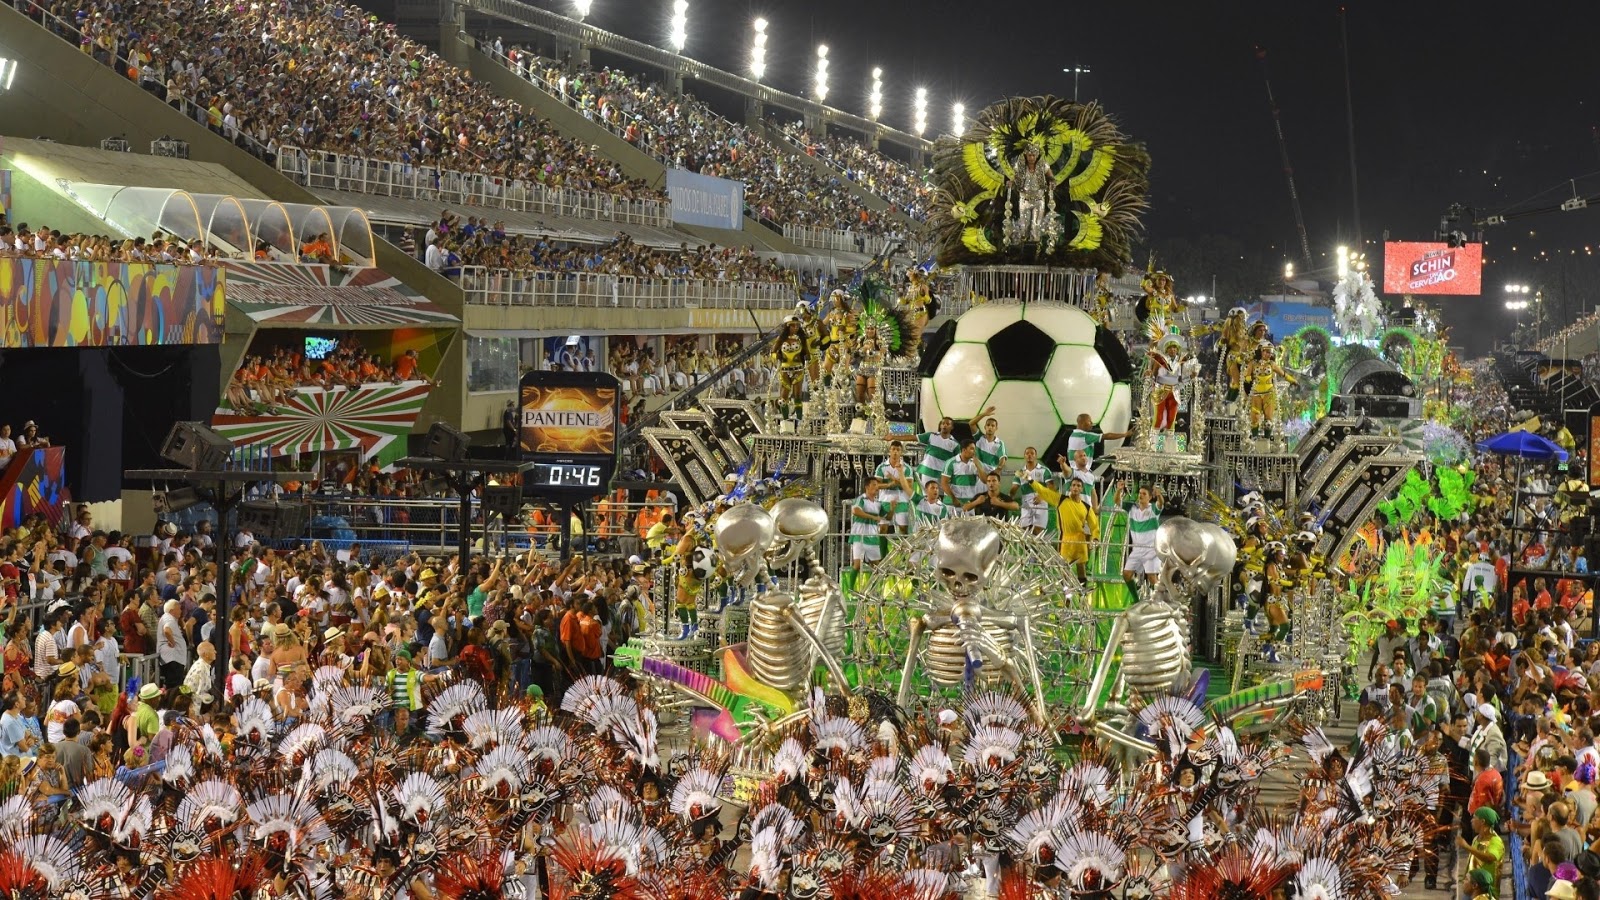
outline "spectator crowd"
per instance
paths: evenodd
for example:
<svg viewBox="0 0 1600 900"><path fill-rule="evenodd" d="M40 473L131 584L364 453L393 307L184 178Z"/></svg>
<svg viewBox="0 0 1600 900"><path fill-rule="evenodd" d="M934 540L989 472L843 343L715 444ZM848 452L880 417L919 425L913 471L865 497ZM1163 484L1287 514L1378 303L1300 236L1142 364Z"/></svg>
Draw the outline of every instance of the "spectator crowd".
<svg viewBox="0 0 1600 900"><path fill-rule="evenodd" d="M476 173L550 187L608 192L631 199L663 199L664 194L626 176L617 164L587 146L558 134L551 125L517 104L495 96L464 73L355 6L332 0L238 4L185 0L163 4L13 0L18 7L111 67L138 73L138 81L172 105L197 105L213 129L271 158L289 146Z"/></svg>
<svg viewBox="0 0 1600 900"><path fill-rule="evenodd" d="M274 408L283 403L290 392L297 387L357 389L360 385L391 381L397 383L420 378L430 380L419 367L419 354L413 349L402 352L390 364L356 340L346 336L320 358L309 358L303 347L277 346L268 353L253 353L233 372L225 393L227 400L237 410Z"/></svg>
<svg viewBox="0 0 1600 900"><path fill-rule="evenodd" d="M541 83L591 120L602 124L667 166L743 182L747 208L757 218L778 227L788 223L883 236L899 230L891 220L865 209L849 188L850 177L816 170L787 145L770 140L758 129L729 121L692 96L670 94L662 86L617 69L582 67L569 72L568 67L517 48L489 45L507 65L523 77ZM876 173L872 184L892 185L891 167Z"/></svg>
<svg viewBox="0 0 1600 900"><path fill-rule="evenodd" d="M784 125L783 133L793 142L805 148L808 154L839 170L850 180L859 184L869 192L890 202L895 210L919 221L925 221L934 189L909 165L872 150L856 140L831 134L819 139L808 131L802 122Z"/></svg>
<svg viewBox="0 0 1600 900"><path fill-rule="evenodd" d="M701 245L692 247L686 243L673 250L650 247L620 232L606 244L588 244L546 236L526 235L507 231L503 221L490 222L487 217L468 215L464 220L455 212L445 211L424 231L420 257L433 270L454 274L462 266L557 273L585 272L651 278L691 279L718 282L753 282L784 283L792 280L792 272L774 260L763 259L750 249ZM417 242L408 229L399 241L402 248L417 253Z"/></svg>

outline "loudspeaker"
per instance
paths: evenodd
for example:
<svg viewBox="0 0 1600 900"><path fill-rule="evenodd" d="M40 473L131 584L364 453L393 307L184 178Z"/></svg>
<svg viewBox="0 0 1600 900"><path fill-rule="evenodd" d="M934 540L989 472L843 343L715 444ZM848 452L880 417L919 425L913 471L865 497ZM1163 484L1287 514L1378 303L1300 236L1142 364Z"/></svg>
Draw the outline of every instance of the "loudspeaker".
<svg viewBox="0 0 1600 900"><path fill-rule="evenodd" d="M160 515L175 513L197 505L204 500L196 488L192 487L182 487L162 492L153 492L151 496L153 511Z"/></svg>
<svg viewBox="0 0 1600 900"><path fill-rule="evenodd" d="M272 501L247 501L240 504L237 511L237 528L250 532L257 541L265 542L305 536L308 516L308 506L303 503L284 503Z"/></svg>
<svg viewBox="0 0 1600 900"><path fill-rule="evenodd" d="M180 422L174 423L162 448L161 457L191 471L220 471L224 469L234 446L229 439L199 422Z"/></svg>
<svg viewBox="0 0 1600 900"><path fill-rule="evenodd" d="M450 462L458 462L466 458L470 440L466 435L451 426L441 422L435 422L430 427L426 435L423 450L423 455Z"/></svg>
<svg viewBox="0 0 1600 900"><path fill-rule="evenodd" d="M508 523L514 520L520 512L522 504L522 490L520 486L489 485L483 488L482 506L485 518L497 515L502 516Z"/></svg>

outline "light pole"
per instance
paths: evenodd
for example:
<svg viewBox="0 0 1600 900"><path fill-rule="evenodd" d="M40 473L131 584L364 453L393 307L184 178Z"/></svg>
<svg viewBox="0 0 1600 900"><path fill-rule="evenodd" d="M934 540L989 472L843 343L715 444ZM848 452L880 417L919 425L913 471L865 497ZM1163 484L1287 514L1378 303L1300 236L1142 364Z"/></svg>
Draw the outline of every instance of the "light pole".
<svg viewBox="0 0 1600 900"><path fill-rule="evenodd" d="M875 122L880 118L882 111L882 79L883 71L881 67L873 67L871 74L871 83L869 93L869 116Z"/></svg>
<svg viewBox="0 0 1600 900"><path fill-rule="evenodd" d="M1347 246L1341 245L1336 248L1336 273L1338 278L1343 279L1349 274L1350 268L1350 252Z"/></svg>
<svg viewBox="0 0 1600 900"><path fill-rule="evenodd" d="M681 55L686 47L687 39L687 14L689 6L688 0L674 0L669 36L669 42L677 54Z"/></svg>
<svg viewBox="0 0 1600 900"><path fill-rule="evenodd" d="M927 124L927 89L919 86L914 93L914 114L913 129L919 137L924 134Z"/></svg>
<svg viewBox="0 0 1600 900"><path fill-rule="evenodd" d="M1531 293L1532 289L1529 285L1516 283L1509 283L1504 286L1504 292L1507 296L1504 307L1515 314L1515 326L1518 332L1521 327L1520 317L1522 311L1528 308L1530 303L1526 296Z"/></svg>
<svg viewBox="0 0 1600 900"><path fill-rule="evenodd" d="M592 0L573 0L573 4L575 16L579 21L583 21L590 14L592 6Z"/></svg>
<svg viewBox="0 0 1600 900"><path fill-rule="evenodd" d="M820 44L817 49L817 59L814 83L814 95L819 103L825 102L828 91L828 72L829 62L828 57L829 49L826 44Z"/></svg>
<svg viewBox="0 0 1600 900"><path fill-rule="evenodd" d="M1072 66L1063 68L1062 72L1073 76L1073 103L1078 102L1079 96L1079 79L1082 74L1092 74L1090 68L1086 66Z"/></svg>
<svg viewBox="0 0 1600 900"><path fill-rule="evenodd" d="M765 58L768 22L765 18L757 17L753 23L754 33L750 61L750 70L753 80L760 81L765 75Z"/></svg>
<svg viewBox="0 0 1600 900"><path fill-rule="evenodd" d="M965 127L965 107L963 103L957 102L952 105L951 122L952 134L958 138L964 133Z"/></svg>

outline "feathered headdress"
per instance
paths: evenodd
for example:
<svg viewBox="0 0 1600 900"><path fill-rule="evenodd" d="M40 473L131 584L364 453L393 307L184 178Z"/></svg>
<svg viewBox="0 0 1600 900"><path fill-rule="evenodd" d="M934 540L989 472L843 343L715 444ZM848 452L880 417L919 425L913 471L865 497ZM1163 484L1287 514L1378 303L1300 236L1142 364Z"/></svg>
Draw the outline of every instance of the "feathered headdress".
<svg viewBox="0 0 1600 900"><path fill-rule="evenodd" d="M466 718L475 713L488 708L488 704L478 683L471 680L464 680L450 685L442 690L428 704L428 734L436 739L442 737L448 730L459 729Z"/></svg>
<svg viewBox="0 0 1600 900"><path fill-rule="evenodd" d="M1007 99L982 111L964 136L942 139L935 147L933 163L936 197L931 221L939 243L939 264L1039 262L1119 272L1131 264L1131 252L1147 202L1149 157L1142 147L1129 141L1097 104L1077 104L1051 97ZM1039 153L1039 163L1052 173L1056 227L1062 236L1048 256L1029 254L1005 244L1003 226L1018 161L1030 147Z"/></svg>
<svg viewBox="0 0 1600 900"><path fill-rule="evenodd" d="M679 779L673 790L669 806L670 810L688 823L698 822L717 815L721 809L719 795L723 789L724 777L719 773L697 766Z"/></svg>

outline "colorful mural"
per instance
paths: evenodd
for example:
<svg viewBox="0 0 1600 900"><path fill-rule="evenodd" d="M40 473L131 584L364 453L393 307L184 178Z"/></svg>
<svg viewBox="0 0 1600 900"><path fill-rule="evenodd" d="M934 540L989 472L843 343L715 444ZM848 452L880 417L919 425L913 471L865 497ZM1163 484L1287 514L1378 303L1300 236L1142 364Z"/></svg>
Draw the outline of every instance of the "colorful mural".
<svg viewBox="0 0 1600 900"><path fill-rule="evenodd" d="M229 302L265 327L419 325L423 324L452 325L460 320L378 268L336 268L325 265L291 265L226 262L229 273Z"/></svg>
<svg viewBox="0 0 1600 900"><path fill-rule="evenodd" d="M358 385L354 388L296 388L275 410L237 411L225 400L213 416L212 427L239 445L269 446L272 456L360 449L363 461L386 466L406 453L405 436L411 431L432 386L426 381Z"/></svg>
<svg viewBox="0 0 1600 900"><path fill-rule="evenodd" d="M25 519L36 514L44 514L53 524L58 522L65 505L71 499L66 489L64 472L65 448L51 447L21 453L4 470L0 470L0 531L8 532L16 527Z"/></svg>
<svg viewBox="0 0 1600 900"><path fill-rule="evenodd" d="M225 292L223 271L218 267L0 258L0 347L15 348L213 344L221 342Z"/></svg>

